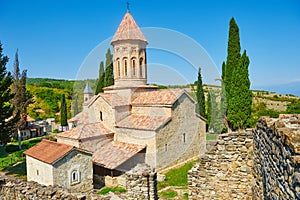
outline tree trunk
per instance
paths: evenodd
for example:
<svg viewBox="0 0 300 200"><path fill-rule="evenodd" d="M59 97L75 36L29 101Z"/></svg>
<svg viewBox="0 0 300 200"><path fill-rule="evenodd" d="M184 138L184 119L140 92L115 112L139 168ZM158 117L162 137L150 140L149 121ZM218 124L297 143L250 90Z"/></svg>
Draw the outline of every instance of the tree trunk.
<svg viewBox="0 0 300 200"><path fill-rule="evenodd" d="M19 128L18 129L18 143L19 149L20 151L22 147L21 146L21 132Z"/></svg>

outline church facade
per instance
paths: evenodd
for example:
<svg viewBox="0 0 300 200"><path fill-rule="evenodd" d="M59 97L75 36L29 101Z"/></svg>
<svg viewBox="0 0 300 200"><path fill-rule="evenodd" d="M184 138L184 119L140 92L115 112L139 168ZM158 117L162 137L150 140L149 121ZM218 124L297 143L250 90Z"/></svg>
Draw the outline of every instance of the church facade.
<svg viewBox="0 0 300 200"><path fill-rule="evenodd" d="M84 110L70 120L73 128L57 135L57 143L72 146L80 151L89 152L93 166L93 174L100 176L117 176L129 170L139 163L145 163L158 170L192 159L199 158L205 151L206 144L205 119L195 112L196 101L183 89L167 89L159 90L156 86L147 84L147 60L146 47L148 43L131 14L127 11L111 42L113 50L114 85L104 88L104 92L94 96L88 83L84 91ZM38 156L32 155L26 155L38 160ZM36 170L31 169L27 166L27 170ZM83 166L87 163L79 163Z"/></svg>

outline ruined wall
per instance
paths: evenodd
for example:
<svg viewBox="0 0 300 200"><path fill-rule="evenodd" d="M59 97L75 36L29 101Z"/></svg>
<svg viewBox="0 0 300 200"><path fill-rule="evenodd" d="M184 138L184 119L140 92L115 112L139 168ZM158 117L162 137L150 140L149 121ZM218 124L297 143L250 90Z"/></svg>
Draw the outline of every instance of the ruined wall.
<svg viewBox="0 0 300 200"><path fill-rule="evenodd" d="M156 172L153 171L149 165L145 164L138 164L137 166L126 173L126 191L127 189L126 199L131 200L135 199L154 200L158 199L157 190L157 176Z"/></svg>
<svg viewBox="0 0 300 200"><path fill-rule="evenodd" d="M255 183L253 187L253 199L281 199L285 200L296 199L300 199L300 174L299 170L300 164L300 115L281 115L278 119L274 119L265 117L260 119L256 127L253 132L254 134L254 165L253 172L255 180Z"/></svg>
<svg viewBox="0 0 300 200"><path fill-rule="evenodd" d="M200 163L197 163L188 173L188 179L189 199L212 199L216 200L227 199L241 199L243 200L252 199L252 187L253 177L252 173L253 147L253 136L252 132L247 132L245 133L231 133L219 135L218 139L208 152L200 159Z"/></svg>

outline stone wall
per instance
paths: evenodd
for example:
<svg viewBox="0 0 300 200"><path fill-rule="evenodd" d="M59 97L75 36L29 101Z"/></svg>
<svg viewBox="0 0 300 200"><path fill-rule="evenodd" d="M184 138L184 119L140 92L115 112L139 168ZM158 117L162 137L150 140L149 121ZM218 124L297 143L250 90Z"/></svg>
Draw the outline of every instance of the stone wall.
<svg viewBox="0 0 300 200"><path fill-rule="evenodd" d="M0 176L0 199L3 200L21 199L24 200L44 200L51 199L58 200L62 199L67 200L107 200L111 199L120 200L130 200L137 199L154 200L158 199L156 185L156 174L151 167L145 164L138 164L136 167L127 172L124 176L126 187L127 192L116 195L112 193L105 195L98 195L92 192L81 193L77 193L77 191L69 190L65 188L54 186L45 186L29 180L29 182L9 176Z"/></svg>
<svg viewBox="0 0 300 200"><path fill-rule="evenodd" d="M282 199L286 200L295 199L300 199L300 174L299 170L300 164L300 115L281 115L278 119L274 119L265 117L260 119L256 127L253 132L254 134L254 166L253 171L255 182L253 189L253 199Z"/></svg>
<svg viewBox="0 0 300 200"><path fill-rule="evenodd" d="M218 139L214 145L210 149L200 160L188 173L188 179L189 199L212 199L216 200L221 199L244 199L242 200L252 199L252 187L253 177L252 173L253 155L253 135L251 131L244 133L231 133L219 135Z"/></svg>
<svg viewBox="0 0 300 200"><path fill-rule="evenodd" d="M126 199L131 200L139 199L150 200L154 200L158 199L157 192L157 174L147 164L138 164L136 167L126 173L126 191L127 189Z"/></svg>

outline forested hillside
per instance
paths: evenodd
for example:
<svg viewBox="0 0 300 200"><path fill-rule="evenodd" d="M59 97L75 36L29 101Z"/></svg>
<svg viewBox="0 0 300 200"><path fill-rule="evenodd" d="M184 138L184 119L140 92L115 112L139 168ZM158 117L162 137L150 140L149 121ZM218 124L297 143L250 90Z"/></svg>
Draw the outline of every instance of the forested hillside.
<svg viewBox="0 0 300 200"><path fill-rule="evenodd" d="M37 120L42 119L50 118L54 118L59 119L60 104L60 100L63 93L66 97L67 106L68 118L71 118L72 114L72 99L78 98L78 106L79 112L82 108L83 96L83 92L86 82L88 81L93 89L95 89L96 80L77 81L71 80L63 80L40 78L28 78L26 86L28 91L33 95L34 102L28 106L28 115L32 117Z"/></svg>

